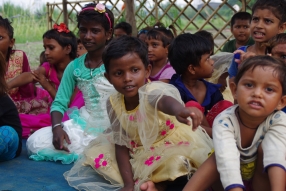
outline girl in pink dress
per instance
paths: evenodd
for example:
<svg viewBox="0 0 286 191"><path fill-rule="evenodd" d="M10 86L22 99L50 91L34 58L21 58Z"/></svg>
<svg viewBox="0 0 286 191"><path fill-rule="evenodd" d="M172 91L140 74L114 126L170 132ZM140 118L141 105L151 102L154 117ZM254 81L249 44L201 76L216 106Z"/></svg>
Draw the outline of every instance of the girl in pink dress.
<svg viewBox="0 0 286 191"><path fill-rule="evenodd" d="M23 137L27 137L30 133L31 128L34 130L51 125L50 108L51 103L55 97L58 88L63 74L66 67L75 57L76 59L77 44L75 35L69 31L67 27L63 23L59 25L55 24L53 29L47 31L43 36L43 40L45 51L45 56L48 62L45 62L34 71L32 72L27 72L23 73L9 82L7 87L12 88L17 87L33 82L39 82L42 87L37 89L37 98L40 99L34 99L36 104L37 100L42 99L48 103L48 109L43 112L36 113L36 115L32 114L21 113L20 117L23 128ZM79 108L83 106L84 102L82 97L82 93L76 88L75 88L73 96L70 103L69 107L73 107L75 106ZM66 113L62 121L69 119Z"/></svg>
<svg viewBox="0 0 286 191"><path fill-rule="evenodd" d="M161 23L157 23L147 34L145 41L148 47L148 57L152 67L151 76L150 74L149 79L152 81L162 81L168 83L173 75L174 74L176 73L172 66L170 64L168 60L168 48L171 42L176 34L175 28L171 25L167 28L162 25Z"/></svg>

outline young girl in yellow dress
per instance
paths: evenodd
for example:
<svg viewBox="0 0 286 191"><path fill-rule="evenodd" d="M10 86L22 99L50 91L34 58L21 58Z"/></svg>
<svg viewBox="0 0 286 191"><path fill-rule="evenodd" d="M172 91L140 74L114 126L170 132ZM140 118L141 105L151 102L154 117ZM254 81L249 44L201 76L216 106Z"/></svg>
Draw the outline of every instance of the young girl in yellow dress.
<svg viewBox="0 0 286 191"><path fill-rule="evenodd" d="M95 139L85 151L85 158L74 166L65 176L70 185L78 189L93 190L114 190L116 186L120 190L164 190L178 178L190 175L206 160L213 147L211 140L204 130L199 126L203 118L203 114L197 108L191 107L185 107L178 90L172 85L161 82L156 82L146 83L151 71L151 67L148 63L147 50L146 45L138 39L126 36L118 39L110 43L103 53L103 60L106 70L105 76L118 92L109 97L107 104L107 110L109 114L111 125L102 136ZM90 168L85 167L81 164L89 165L92 167L93 175ZM104 179L99 179L97 173L103 176ZM109 181L105 183L101 182L105 179Z"/></svg>

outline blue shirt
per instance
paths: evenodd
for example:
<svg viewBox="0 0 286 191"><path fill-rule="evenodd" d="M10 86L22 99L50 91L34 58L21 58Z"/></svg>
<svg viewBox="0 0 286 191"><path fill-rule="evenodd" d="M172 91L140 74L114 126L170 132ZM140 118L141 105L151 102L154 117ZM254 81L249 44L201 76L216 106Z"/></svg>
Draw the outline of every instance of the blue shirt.
<svg viewBox="0 0 286 191"><path fill-rule="evenodd" d="M232 62L228 70L229 78L235 77L237 75L238 71L238 63L235 62L234 59L240 59L240 54L235 54L233 58ZM247 50L248 46L243 46L237 49L239 50L243 50L245 53Z"/></svg>
<svg viewBox="0 0 286 191"><path fill-rule="evenodd" d="M222 95L219 89L221 85L208 82L203 79L199 80L202 81L205 85L207 90L206 93L203 103L200 105L205 108L205 114L204 112L205 116L211 108L217 103L222 100L224 100ZM197 101L196 99L191 93L185 86L180 75L176 74L174 74L171 79L169 83L175 86L179 91L182 99L184 103L187 103L189 101Z"/></svg>

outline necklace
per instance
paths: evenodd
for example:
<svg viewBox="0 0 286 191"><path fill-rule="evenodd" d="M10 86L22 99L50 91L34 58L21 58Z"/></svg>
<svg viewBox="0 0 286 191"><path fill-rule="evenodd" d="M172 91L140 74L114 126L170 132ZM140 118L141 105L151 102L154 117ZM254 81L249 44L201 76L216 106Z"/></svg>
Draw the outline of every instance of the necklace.
<svg viewBox="0 0 286 191"><path fill-rule="evenodd" d="M241 119L240 116L240 114L238 109L237 107L236 113L237 111L237 116L240 123L247 128L254 130L258 130L257 129L259 125L255 128L250 127L244 124Z"/></svg>
<svg viewBox="0 0 286 191"><path fill-rule="evenodd" d="M90 61L87 62L88 66L90 70L90 75L92 78L92 73L102 62L102 60L101 60L96 64L96 68L95 66L92 70L90 66Z"/></svg>

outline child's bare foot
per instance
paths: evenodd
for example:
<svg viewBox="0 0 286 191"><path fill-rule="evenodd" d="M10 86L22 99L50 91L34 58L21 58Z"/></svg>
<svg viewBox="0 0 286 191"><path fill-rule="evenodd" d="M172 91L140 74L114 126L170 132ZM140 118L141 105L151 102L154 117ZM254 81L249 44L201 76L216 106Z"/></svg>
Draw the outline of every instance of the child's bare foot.
<svg viewBox="0 0 286 191"><path fill-rule="evenodd" d="M144 183L140 186L140 190L143 191L158 191L154 183L155 182L149 181L148 181Z"/></svg>

